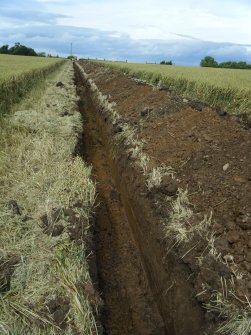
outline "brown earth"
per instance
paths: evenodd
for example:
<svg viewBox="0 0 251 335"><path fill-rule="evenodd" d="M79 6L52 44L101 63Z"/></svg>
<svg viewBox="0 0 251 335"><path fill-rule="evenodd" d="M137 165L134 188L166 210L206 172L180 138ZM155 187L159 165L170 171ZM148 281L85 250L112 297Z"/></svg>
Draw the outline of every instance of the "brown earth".
<svg viewBox="0 0 251 335"><path fill-rule="evenodd" d="M99 287L102 297L105 302L105 306L102 317L105 334L110 334L114 335L127 334L157 335L165 334L164 326L155 303L151 294L141 262L139 252L135 244L121 198L120 192L116 187L112 160L109 156L108 139L98 121L94 106L85 88L79 87L79 94L81 98L79 105L83 116L84 125L83 154L85 161L93 165L93 176L97 182L98 202L97 201L95 232L96 259L99 283Z"/></svg>
<svg viewBox="0 0 251 335"><path fill-rule="evenodd" d="M110 100L117 102L117 111L124 117L125 121L136 127L138 137L145 140L144 151L151 157L153 166L159 166L163 163L174 168L177 173L176 177L180 182L180 186L189 190L189 198L197 214L213 212L214 224L214 229L228 247L225 251L232 254L244 272L251 272L250 254L251 218L251 132L244 129L241 124L236 123L236 117L226 116L220 117L215 111L205 108L200 111L188 107L182 102L177 102L177 99L166 92L154 90L150 86L138 84L124 76L106 72L105 76L99 76L100 69L96 68L96 72L92 72L92 77L102 93L109 96ZM145 109L151 110L147 115L143 116ZM222 169L228 165L226 172ZM144 125L139 126L140 120Z"/></svg>
<svg viewBox="0 0 251 335"><path fill-rule="evenodd" d="M217 235L216 246L223 256L233 256L234 262L230 267L210 261L199 267L195 261L204 251L205 246L203 241L196 241L196 248L181 258L193 245L175 247L167 254L168 245L162 238L161 219L168 216L170 205L156 207L156 202L165 196L161 193L148 194L143 177L131 163L130 158L122 153L116 165L110 158L109 139L114 131L107 118L102 118L88 96L88 90L84 89L81 93L85 98L80 104L86 122L85 155L94 166L94 175L97 179L101 205L98 210L97 221L97 255L101 284L100 288L104 293L106 324L107 334L144 334L150 323L154 324L149 334L161 334L156 325L163 329L162 322L164 322L166 334L195 335L204 333L214 334L214 326L220 319L205 313L201 306L209 297L196 297L202 284L206 283L211 289L218 289L220 277L231 278L231 271L242 272L242 279L237 286L237 293L240 298L250 295L251 246L250 242L251 228L251 177L250 172L251 150L251 133L238 123L235 117L215 112L197 102L184 100L164 90L158 90L103 67L84 62L84 69L94 80L101 92L117 103L116 109L121 116L123 121L128 123L136 129L138 138L144 140L144 152L151 157L151 166L170 165L176 170L175 178L178 186L189 190L189 197L194 214L192 224L200 222L204 215L212 213L213 219L212 231ZM142 275L139 286L136 279L138 272ZM143 313L150 305L149 318ZM147 291L147 298L143 298Z"/></svg>

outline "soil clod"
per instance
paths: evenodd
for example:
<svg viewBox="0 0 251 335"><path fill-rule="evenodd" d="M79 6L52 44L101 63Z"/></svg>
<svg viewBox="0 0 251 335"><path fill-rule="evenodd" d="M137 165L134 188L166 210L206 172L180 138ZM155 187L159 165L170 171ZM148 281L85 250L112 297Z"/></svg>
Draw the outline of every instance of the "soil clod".
<svg viewBox="0 0 251 335"><path fill-rule="evenodd" d="M12 214L18 215L22 215L21 207L18 204L16 200L10 200L7 205L9 209L14 213Z"/></svg>
<svg viewBox="0 0 251 335"><path fill-rule="evenodd" d="M0 293L4 293L10 290L10 288L11 278L15 270L15 266L20 263L21 259L20 257L16 256L12 256L8 258L0 258Z"/></svg>
<svg viewBox="0 0 251 335"><path fill-rule="evenodd" d="M61 87L62 89L65 85L60 81L56 83L56 87Z"/></svg>

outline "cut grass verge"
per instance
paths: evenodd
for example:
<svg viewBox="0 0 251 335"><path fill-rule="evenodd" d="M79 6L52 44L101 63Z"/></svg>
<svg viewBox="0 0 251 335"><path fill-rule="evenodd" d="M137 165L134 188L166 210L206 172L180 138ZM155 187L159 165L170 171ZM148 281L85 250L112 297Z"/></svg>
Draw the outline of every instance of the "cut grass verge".
<svg viewBox="0 0 251 335"><path fill-rule="evenodd" d="M95 318L95 309L98 308L99 299L92 286L87 264L87 248L89 236L89 220L92 214L95 198L95 186L90 178L91 170L79 157L72 157L82 125L81 117L77 109L77 98L73 78L73 65L69 61L55 77L47 80L47 91L35 91L36 103L31 92L25 101L16 106L8 115L1 119L0 152L0 191L2 195L0 202L0 311L0 333L10 335L45 334L43 335L65 334L69 335L78 334L91 335L100 333ZM64 85L55 86L60 80ZM31 105L32 109L22 109Z"/></svg>

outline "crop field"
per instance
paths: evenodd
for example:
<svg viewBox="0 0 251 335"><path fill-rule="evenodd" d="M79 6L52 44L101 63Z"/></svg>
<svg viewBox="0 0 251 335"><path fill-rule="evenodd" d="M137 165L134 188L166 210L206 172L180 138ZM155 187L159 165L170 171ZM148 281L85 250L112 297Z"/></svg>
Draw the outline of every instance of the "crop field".
<svg viewBox="0 0 251 335"><path fill-rule="evenodd" d="M179 66L175 65L171 66L155 64L128 63L122 63L108 62L109 64L124 68L128 68L130 71L135 72L139 71L146 72L150 72L154 74L169 77L182 79L181 78L187 79L191 81L196 81L202 83L206 83L223 87L247 90L250 91L251 83L251 75L249 70L218 69L214 68L201 67Z"/></svg>
<svg viewBox="0 0 251 335"><path fill-rule="evenodd" d="M0 54L0 83L9 79L12 77L15 77L21 74L35 70L44 69L44 68L54 64L61 61L61 59L44 57L19 56L7 55Z"/></svg>
<svg viewBox="0 0 251 335"><path fill-rule="evenodd" d="M10 108L12 104L18 102L36 83L40 81L49 73L58 67L63 61L62 59L52 58L33 57L23 56L0 55L0 115L6 113Z"/></svg>
<svg viewBox="0 0 251 335"><path fill-rule="evenodd" d="M145 64L110 62L103 63L121 69L123 72L144 80L152 84L164 85L187 98L197 99L205 102L214 107L220 107L232 113L237 114L244 113L251 114L251 70L245 70L221 69L195 67L173 66Z"/></svg>

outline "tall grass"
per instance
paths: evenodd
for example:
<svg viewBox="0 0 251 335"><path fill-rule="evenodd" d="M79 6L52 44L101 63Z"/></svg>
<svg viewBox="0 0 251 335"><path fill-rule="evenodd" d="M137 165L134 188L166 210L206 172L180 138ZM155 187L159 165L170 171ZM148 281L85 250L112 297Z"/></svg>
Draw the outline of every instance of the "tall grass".
<svg viewBox="0 0 251 335"><path fill-rule="evenodd" d="M251 88L250 90L251 80L250 71L246 70L216 69L200 68L156 65L138 64L106 62L106 64L127 74L136 78L142 79L151 84L156 85L165 85L171 90L186 98L199 100L204 102L215 108L219 107L230 113L237 114L245 113L251 115Z"/></svg>
<svg viewBox="0 0 251 335"><path fill-rule="evenodd" d="M18 102L24 97L26 93L34 87L40 81L44 80L48 74L52 72L62 65L62 63L65 61L61 59L52 59L33 57L9 56L0 55L0 68L1 72L0 77L0 117L4 114L8 112L13 104ZM21 60L18 58L21 57Z"/></svg>

